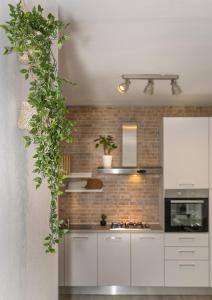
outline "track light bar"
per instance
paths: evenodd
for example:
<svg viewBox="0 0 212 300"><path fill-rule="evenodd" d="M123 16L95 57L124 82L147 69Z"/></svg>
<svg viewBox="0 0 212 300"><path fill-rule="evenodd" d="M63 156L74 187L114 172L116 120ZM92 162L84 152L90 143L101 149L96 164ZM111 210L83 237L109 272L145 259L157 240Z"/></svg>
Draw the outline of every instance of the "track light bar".
<svg viewBox="0 0 212 300"><path fill-rule="evenodd" d="M130 85L132 80L147 80L148 82L145 88L144 89L144 93L148 95L153 95L154 91L154 80L170 80L171 82L171 90L173 95L177 95L181 93L182 91L180 87L177 82L178 78L179 80L179 75L177 74L124 74L121 76L123 80L124 78L124 83L119 84L117 88L119 92L123 94L126 93L129 88Z"/></svg>
<svg viewBox="0 0 212 300"><path fill-rule="evenodd" d="M175 80L179 79L179 75L175 74L163 74L165 75L159 74L127 74L120 76L124 79L141 80L172 80L176 79Z"/></svg>

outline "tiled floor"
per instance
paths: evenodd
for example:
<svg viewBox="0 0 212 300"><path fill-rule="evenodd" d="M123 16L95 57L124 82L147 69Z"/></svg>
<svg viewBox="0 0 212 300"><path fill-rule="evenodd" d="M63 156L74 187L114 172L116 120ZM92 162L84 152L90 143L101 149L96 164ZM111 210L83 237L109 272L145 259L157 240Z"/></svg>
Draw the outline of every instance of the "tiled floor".
<svg viewBox="0 0 212 300"><path fill-rule="evenodd" d="M212 295L208 296L109 296L85 295L61 295L59 299L60 300L212 300Z"/></svg>

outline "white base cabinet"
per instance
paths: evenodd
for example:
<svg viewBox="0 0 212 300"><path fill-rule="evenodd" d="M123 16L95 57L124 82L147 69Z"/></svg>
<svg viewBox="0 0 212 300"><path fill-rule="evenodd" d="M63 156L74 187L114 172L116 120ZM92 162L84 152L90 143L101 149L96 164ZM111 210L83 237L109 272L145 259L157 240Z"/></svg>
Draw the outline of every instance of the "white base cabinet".
<svg viewBox="0 0 212 300"><path fill-rule="evenodd" d="M97 286L97 233L70 233L65 235L65 286Z"/></svg>
<svg viewBox="0 0 212 300"><path fill-rule="evenodd" d="M178 261L171 260L165 262L165 286L170 287L208 287L209 285L209 262L207 261L186 260Z"/></svg>
<svg viewBox="0 0 212 300"><path fill-rule="evenodd" d="M170 287L209 287L209 238L208 233L166 233L165 236L165 286Z"/></svg>
<svg viewBox="0 0 212 300"><path fill-rule="evenodd" d="M98 285L101 286L119 285L120 286L130 286L130 234L126 233L102 233L98 235Z"/></svg>
<svg viewBox="0 0 212 300"><path fill-rule="evenodd" d="M145 233L143 234L137 233L131 235L131 274L132 286L164 286L164 234L149 234Z"/></svg>

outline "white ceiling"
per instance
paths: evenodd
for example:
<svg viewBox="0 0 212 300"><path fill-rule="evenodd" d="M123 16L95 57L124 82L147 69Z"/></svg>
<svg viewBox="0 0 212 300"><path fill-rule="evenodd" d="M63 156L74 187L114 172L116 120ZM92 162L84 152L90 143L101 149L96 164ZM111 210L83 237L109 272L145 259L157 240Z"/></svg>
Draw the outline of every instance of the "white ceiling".
<svg viewBox="0 0 212 300"><path fill-rule="evenodd" d="M60 73L65 77L77 82L78 86L74 88L66 85L64 89L64 93L68 100L69 104L76 105L212 105L212 0L93 0L58 0L60 18L64 21L70 23L71 40L67 42L60 53ZM183 95L173 97L170 93L170 82L155 82L155 96L144 96L143 91L145 85L144 81L133 82L125 95L118 94L116 87L121 80L121 74L144 73L175 73L180 75L179 82L183 90Z"/></svg>

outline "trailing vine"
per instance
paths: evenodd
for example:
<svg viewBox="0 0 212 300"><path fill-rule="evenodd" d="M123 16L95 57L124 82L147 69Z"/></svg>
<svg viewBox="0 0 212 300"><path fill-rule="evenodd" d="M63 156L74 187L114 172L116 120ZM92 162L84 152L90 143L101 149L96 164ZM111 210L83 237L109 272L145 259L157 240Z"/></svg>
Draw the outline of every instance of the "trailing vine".
<svg viewBox="0 0 212 300"><path fill-rule="evenodd" d="M64 98L62 94L62 87L64 80L58 76L58 71L57 62L52 51L52 46L56 41L58 48L62 47L64 41L68 38L64 33L66 27L63 22L59 21L51 14L45 17L41 6L33 7L32 11L25 11L20 3L15 6L9 4L10 15L11 19L0 27L4 29L11 44L9 47L5 47L4 54L8 54L14 52L20 56L24 55L28 57L28 65L20 70L26 80L29 79L30 85L28 97L28 101L32 107L36 109L36 113L30 118L30 130L24 137L27 148L30 144L35 144L35 155L32 157L35 159L34 168L36 189L39 188L45 178L51 193L49 224L49 233L45 240L44 245L46 248L46 252L51 253L55 252L55 246L64 234L63 221L59 221L57 209L58 205L58 197L61 193L61 189L64 179L62 167L62 163L61 142L71 142L74 123L65 117L67 110Z"/></svg>

